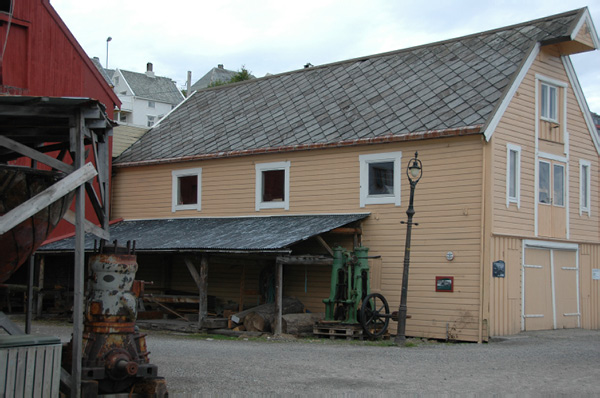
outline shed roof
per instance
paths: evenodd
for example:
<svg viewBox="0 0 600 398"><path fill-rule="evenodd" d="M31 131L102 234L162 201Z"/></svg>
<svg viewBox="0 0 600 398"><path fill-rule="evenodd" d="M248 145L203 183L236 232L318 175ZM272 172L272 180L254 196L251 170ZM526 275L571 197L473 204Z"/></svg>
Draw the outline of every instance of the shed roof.
<svg viewBox="0 0 600 398"><path fill-rule="evenodd" d="M277 150L292 150L340 144L354 145L363 142L376 142L390 138L409 139L414 136L482 133L483 128L490 120L536 42L555 42L570 37L587 9L583 8L534 21L427 45L335 63L198 91L191 96L117 159L114 166L123 166L199 159L209 156L228 156Z"/></svg>
<svg viewBox="0 0 600 398"><path fill-rule="evenodd" d="M183 96L177 87L174 81L167 77L156 76L151 77L144 73L133 72L125 70L119 69L121 73L126 80L133 92L135 96L160 102L176 105L183 101L184 97Z"/></svg>
<svg viewBox="0 0 600 398"><path fill-rule="evenodd" d="M273 216L267 217L190 218L182 219L160 219L124 221L110 226L111 239L123 243L129 240L136 240L136 251L206 251L220 252L224 251L253 252L274 252L289 253L291 245L328 231L367 218L368 212L358 214ZM74 238L70 237L41 247L39 252L65 252L74 250ZM85 246L86 250L92 250L94 246L94 236L86 233Z"/></svg>

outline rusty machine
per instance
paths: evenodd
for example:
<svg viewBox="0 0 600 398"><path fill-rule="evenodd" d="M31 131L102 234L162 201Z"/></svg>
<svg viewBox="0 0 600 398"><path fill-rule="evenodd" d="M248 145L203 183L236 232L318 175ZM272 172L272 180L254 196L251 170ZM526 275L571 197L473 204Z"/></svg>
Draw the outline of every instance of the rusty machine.
<svg viewBox="0 0 600 398"><path fill-rule="evenodd" d="M355 248L352 252L340 247L334 247L333 252L333 261L331 278L330 297L323 300L326 307L325 322L337 322L344 325L353 325L360 324L367 335L372 338L381 337L387 330L390 319L396 320L397 313L390 314L388 302L381 293L370 293L370 271L368 261L368 248L360 246Z"/></svg>
<svg viewBox="0 0 600 398"><path fill-rule="evenodd" d="M89 258L91 272L85 315L82 348L82 378L84 382L82 389L90 389L92 395L97 392L111 394L123 392L132 392L144 397L168 397L165 379L157 377L157 366L150 364L144 334L139 333L135 325L137 314L137 299L143 292L144 281L134 281L137 266L134 241L133 250L129 241L126 248L118 246L116 241L111 245L105 245L102 240L99 251ZM69 362L71 355L63 354L63 367L70 368ZM65 351L69 352L70 342Z"/></svg>

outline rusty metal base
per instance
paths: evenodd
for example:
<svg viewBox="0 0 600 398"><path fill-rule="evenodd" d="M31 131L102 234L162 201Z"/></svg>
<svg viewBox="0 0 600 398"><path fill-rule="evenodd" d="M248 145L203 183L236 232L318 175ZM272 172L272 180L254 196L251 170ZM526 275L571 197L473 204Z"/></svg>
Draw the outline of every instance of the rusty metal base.
<svg viewBox="0 0 600 398"><path fill-rule="evenodd" d="M87 398L165 398L169 398L166 381L164 378L159 377L142 379L134 384L127 392L112 394L99 394L98 387L98 382L94 380L86 380L82 381L81 396Z"/></svg>

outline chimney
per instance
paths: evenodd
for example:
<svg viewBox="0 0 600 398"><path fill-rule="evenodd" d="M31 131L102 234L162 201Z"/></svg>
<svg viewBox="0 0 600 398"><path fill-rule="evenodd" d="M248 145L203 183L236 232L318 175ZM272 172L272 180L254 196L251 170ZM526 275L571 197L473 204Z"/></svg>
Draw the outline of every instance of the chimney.
<svg viewBox="0 0 600 398"><path fill-rule="evenodd" d="M148 77L154 78L155 76L154 72L153 71L153 64L149 62L147 64L147 69L145 73Z"/></svg>
<svg viewBox="0 0 600 398"><path fill-rule="evenodd" d="M218 68L220 69L224 69L224 65L222 64L218 64Z"/></svg>

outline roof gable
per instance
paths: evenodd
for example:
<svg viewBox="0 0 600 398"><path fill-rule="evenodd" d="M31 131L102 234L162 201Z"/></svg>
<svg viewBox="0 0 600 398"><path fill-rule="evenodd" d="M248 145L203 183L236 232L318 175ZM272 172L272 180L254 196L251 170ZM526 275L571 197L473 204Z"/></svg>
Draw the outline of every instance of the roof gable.
<svg viewBox="0 0 600 398"><path fill-rule="evenodd" d="M119 71L131 89L135 96L156 101L176 105L183 101L184 97L170 78L157 76L151 77L144 73L140 73L119 69Z"/></svg>
<svg viewBox="0 0 600 398"><path fill-rule="evenodd" d="M114 165L122 165L194 159L211 154L247 153L278 148L298 149L310 146L324 146L344 142L363 142L391 137L404 137L431 132L482 132L498 109L536 43L569 36L584 10L582 9L513 26L413 48L325 65L196 92L118 158Z"/></svg>

